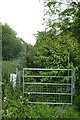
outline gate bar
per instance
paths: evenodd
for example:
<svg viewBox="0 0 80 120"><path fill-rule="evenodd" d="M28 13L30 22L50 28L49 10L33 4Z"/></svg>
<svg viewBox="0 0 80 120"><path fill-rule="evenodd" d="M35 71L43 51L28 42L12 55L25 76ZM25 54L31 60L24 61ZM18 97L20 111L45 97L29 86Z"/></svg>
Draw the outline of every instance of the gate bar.
<svg viewBox="0 0 80 120"><path fill-rule="evenodd" d="M66 71L67 70L71 71L73 69L63 69L57 68L59 69L54 69L50 68L52 69L47 68L43 69L45 68L23 68L23 70L58 70L56 71L61 70L61 71L64 70Z"/></svg>

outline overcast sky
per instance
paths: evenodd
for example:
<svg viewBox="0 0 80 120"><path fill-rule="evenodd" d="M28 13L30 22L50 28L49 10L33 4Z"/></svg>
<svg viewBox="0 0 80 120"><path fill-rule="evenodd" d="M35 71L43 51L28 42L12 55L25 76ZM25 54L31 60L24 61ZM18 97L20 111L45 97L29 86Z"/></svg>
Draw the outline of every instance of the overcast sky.
<svg viewBox="0 0 80 120"><path fill-rule="evenodd" d="M43 10L43 0L41 0L39 3L39 0L0 0L0 22L4 23L8 23L6 24L10 25L11 28L17 32L18 36L28 43L30 43L34 45L35 41L35 39L33 35L31 34L35 34L38 31L44 30L44 26L42 25L43 21L43 19L42 18L44 13L43 12L44 8Z"/></svg>

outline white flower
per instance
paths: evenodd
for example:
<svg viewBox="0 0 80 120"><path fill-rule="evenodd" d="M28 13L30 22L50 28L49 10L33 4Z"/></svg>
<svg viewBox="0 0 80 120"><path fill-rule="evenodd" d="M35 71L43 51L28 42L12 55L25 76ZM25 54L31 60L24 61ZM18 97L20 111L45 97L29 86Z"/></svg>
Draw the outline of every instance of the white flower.
<svg viewBox="0 0 80 120"><path fill-rule="evenodd" d="M19 97L22 98L22 96Z"/></svg>
<svg viewBox="0 0 80 120"><path fill-rule="evenodd" d="M5 96L3 101L5 102L6 101L6 97Z"/></svg>

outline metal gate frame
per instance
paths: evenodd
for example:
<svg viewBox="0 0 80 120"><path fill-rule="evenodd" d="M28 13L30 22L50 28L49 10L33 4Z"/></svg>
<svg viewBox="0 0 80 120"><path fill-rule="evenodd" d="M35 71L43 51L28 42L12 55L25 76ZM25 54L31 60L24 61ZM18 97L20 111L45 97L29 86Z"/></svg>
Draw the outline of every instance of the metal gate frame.
<svg viewBox="0 0 80 120"><path fill-rule="evenodd" d="M73 95L74 86L74 82L73 79L74 81L75 71L71 69L54 69L40 68L23 68L23 95L26 94L30 95L33 94L41 95L39 94L43 95L48 94L49 95L53 94L51 95L69 95L71 100L70 101L72 102L66 102L68 103L62 102L38 102L40 101L36 102L33 102L29 101L29 103L38 104L59 104L57 105L62 104L72 105ZM27 85L31 85L29 84L34 85L34 84L37 85L47 85L45 84L49 85L53 85L53 86L57 85L68 86L66 85L71 86L71 90L70 91L72 92L69 93L64 92L66 93L58 93L60 92L56 93L51 93L47 92L49 93L45 92L33 92L35 91L31 92L27 91L27 93L24 88L26 84ZM65 78L63 77L71 78L71 83L49 83L35 82L25 82L25 78L43 78L41 77L51 78L49 77L56 78ZM27 75L26 76L25 71L35 71L33 70L38 71L68 71L68 76L35 76L37 75L33 76L31 75ZM71 75L69 75L69 73L71 70Z"/></svg>

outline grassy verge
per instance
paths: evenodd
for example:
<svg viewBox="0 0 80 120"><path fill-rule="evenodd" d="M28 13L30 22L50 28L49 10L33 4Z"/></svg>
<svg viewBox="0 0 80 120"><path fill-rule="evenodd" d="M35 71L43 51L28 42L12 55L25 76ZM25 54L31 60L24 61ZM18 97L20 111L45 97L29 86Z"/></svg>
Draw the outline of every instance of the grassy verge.
<svg viewBox="0 0 80 120"><path fill-rule="evenodd" d="M3 111L3 117L6 118L19 118L17 119L25 118L23 119L28 118L72 118L79 119L80 117L79 111L73 106L69 106L65 105L67 106L49 105L44 105L28 104L28 99L25 97L24 99L22 96L16 95L16 97L8 98L6 98L6 101L3 101L3 108L2 113Z"/></svg>

